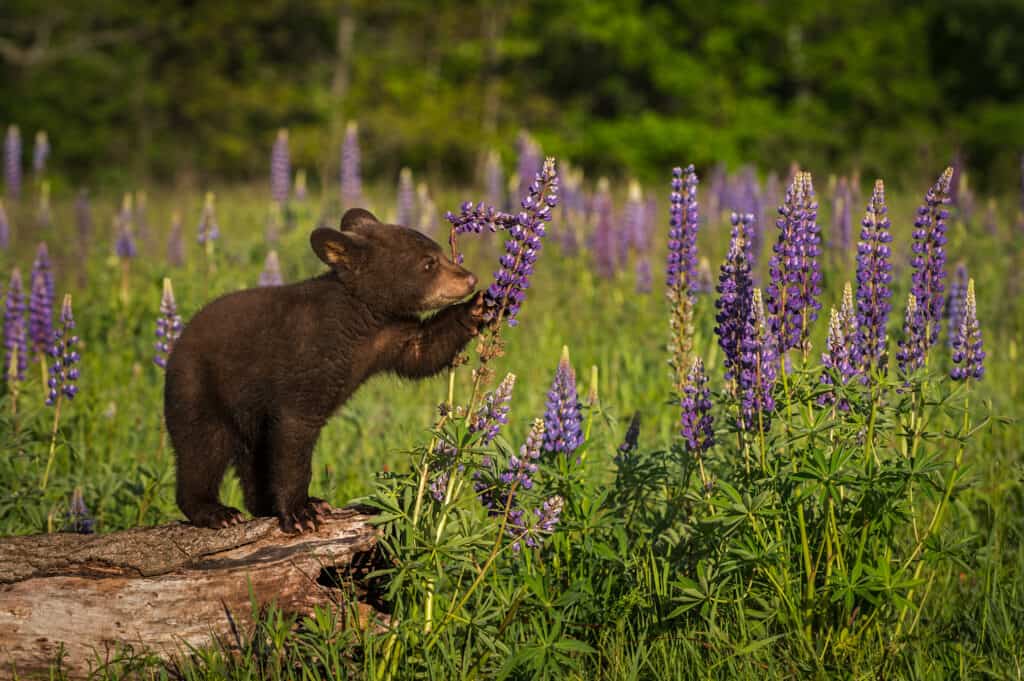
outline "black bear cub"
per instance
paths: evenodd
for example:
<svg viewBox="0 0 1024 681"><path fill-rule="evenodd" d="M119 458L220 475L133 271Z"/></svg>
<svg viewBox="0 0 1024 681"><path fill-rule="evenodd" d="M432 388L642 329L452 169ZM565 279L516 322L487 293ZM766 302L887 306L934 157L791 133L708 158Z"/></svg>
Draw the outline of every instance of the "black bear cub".
<svg viewBox="0 0 1024 681"><path fill-rule="evenodd" d="M310 237L313 250L330 269L326 273L296 284L239 291L214 300L193 317L173 347L166 371L165 414L167 429L177 457L177 503L194 525L215 528L241 522L240 511L220 504L217 491L228 465L233 464L241 480L246 508L255 516L277 516L284 532L313 530L330 505L308 495L313 450L322 426L370 375L389 371L410 379L433 375L448 365L484 324L481 293L460 303L476 290L477 277L445 256L438 244L415 230L381 223L366 210L352 209L343 216L339 230L317 228ZM424 321L423 312L442 310Z"/></svg>

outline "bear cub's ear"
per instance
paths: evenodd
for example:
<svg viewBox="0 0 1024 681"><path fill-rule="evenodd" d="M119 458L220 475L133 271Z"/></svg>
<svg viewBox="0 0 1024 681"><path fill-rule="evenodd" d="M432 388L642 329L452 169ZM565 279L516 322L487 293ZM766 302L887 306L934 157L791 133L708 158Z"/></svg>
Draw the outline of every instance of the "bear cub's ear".
<svg viewBox="0 0 1024 681"><path fill-rule="evenodd" d="M379 220L370 211L360 208L353 208L346 211L342 218L339 226L339 230L344 231L352 230L362 225L366 225L379 224Z"/></svg>
<svg viewBox="0 0 1024 681"><path fill-rule="evenodd" d="M363 259L369 246L368 240L361 235L351 232L341 232L328 228L317 228L310 234L310 241L312 248L321 261L333 267L355 266Z"/></svg>

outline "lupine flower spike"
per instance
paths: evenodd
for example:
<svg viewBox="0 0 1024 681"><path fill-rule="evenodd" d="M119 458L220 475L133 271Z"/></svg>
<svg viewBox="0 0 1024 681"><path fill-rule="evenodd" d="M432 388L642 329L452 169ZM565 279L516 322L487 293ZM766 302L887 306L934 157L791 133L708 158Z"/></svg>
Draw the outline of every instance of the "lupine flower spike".
<svg viewBox="0 0 1024 681"><path fill-rule="evenodd" d="M167 252L168 263L175 267L179 267L183 265L185 260L185 256L183 234L183 221L181 211L173 211L170 232L168 239Z"/></svg>
<svg viewBox="0 0 1024 681"><path fill-rule="evenodd" d="M12 377L16 380L20 381L24 380L28 362L28 338L25 326L25 306L21 275L18 267L12 270L5 303L4 328L5 358L3 375L4 381L10 381Z"/></svg>
<svg viewBox="0 0 1024 681"><path fill-rule="evenodd" d="M697 357L692 362L681 397L681 432L686 452L695 457L699 457L714 444L713 419L711 413L712 404L703 362L701 358Z"/></svg>
<svg viewBox="0 0 1024 681"><path fill-rule="evenodd" d="M846 385L858 372L858 364L856 356L856 345L852 342L856 332L856 317L853 307L852 290L848 282L845 287L842 307L838 311L832 307L826 346L826 350L821 357L824 368L819 381L824 385L834 385L834 375L838 375L840 383ZM831 392L821 395L820 404L832 404L836 401L834 394ZM845 410L849 405L842 401L838 406Z"/></svg>
<svg viewBox="0 0 1024 681"><path fill-rule="evenodd" d="M670 327L671 331L670 364L673 368L676 390L681 394L689 368L693 339L693 311L697 266L696 238L699 220L697 198L698 178L691 164L686 169L674 168L671 184L669 217L668 254L666 268L666 295L670 304Z"/></svg>
<svg viewBox="0 0 1024 681"><path fill-rule="evenodd" d="M341 189L342 205L346 208L358 206L362 200L361 165L361 157L358 138L358 124L354 121L349 121L347 125L341 151Z"/></svg>
<svg viewBox="0 0 1024 681"><path fill-rule="evenodd" d="M7 128L4 144L4 172L6 193L9 198L13 200L19 199L21 194L22 174L21 160L22 148L19 127L12 125Z"/></svg>
<svg viewBox="0 0 1024 681"><path fill-rule="evenodd" d="M0 249L6 250L10 244L10 223L2 200L0 200Z"/></svg>
<svg viewBox="0 0 1024 681"><path fill-rule="evenodd" d="M748 258L747 235L746 229L750 223L749 215L741 217L733 213L731 218L733 227L729 250L726 260L722 266L717 289L719 296L715 303L717 310L715 331L719 339L719 345L723 351L726 382L737 379L741 364L741 344L750 313L753 286Z"/></svg>
<svg viewBox="0 0 1024 681"><path fill-rule="evenodd" d="M487 394L482 405L469 421L468 429L470 433L482 433L480 444L485 445L493 441L498 435L501 425L507 424L512 394L516 378L514 374L509 372L494 391Z"/></svg>
<svg viewBox="0 0 1024 681"><path fill-rule="evenodd" d="M81 534L92 534L94 531L94 521L87 506L84 501L82 490L76 487L72 494L67 515L67 522L66 531Z"/></svg>
<svg viewBox="0 0 1024 681"><path fill-rule="evenodd" d="M168 360L172 351L174 343L179 337L182 327L182 319L178 313L170 278L164 278L162 295L158 317L156 323L155 338L156 336L154 363L162 369L166 369Z"/></svg>
<svg viewBox="0 0 1024 681"><path fill-rule="evenodd" d="M948 331L947 344L951 347L959 330L962 320L968 277L966 267L962 262L957 265L954 277L951 283L945 309L945 313L948 319Z"/></svg>
<svg viewBox="0 0 1024 681"><path fill-rule="evenodd" d="M751 298L750 310L741 335L738 377L738 392L740 400L740 426L748 432L767 432L770 427L772 413L775 407L773 392L776 379L778 363L777 341L768 323L760 289L754 289Z"/></svg>
<svg viewBox="0 0 1024 681"><path fill-rule="evenodd" d="M276 250L270 250L266 256L264 268L259 277L259 286L263 287L270 286L279 286L283 284L283 279L280 267L279 258Z"/></svg>
<svg viewBox="0 0 1024 681"><path fill-rule="evenodd" d="M33 152L33 171L36 178L40 178L45 174L46 164L50 151L50 146L47 133L44 131L37 131L35 138Z"/></svg>
<svg viewBox="0 0 1024 681"><path fill-rule="evenodd" d="M540 251L546 223L551 219L552 210L558 203L558 176L553 158L548 158L530 186L529 192L521 202L521 210L515 217L515 222L507 229L509 237L505 244L505 253L500 259L500 267L494 274L495 279L484 295L486 318L493 324L504 318L511 327L517 324L516 318L529 286L529 279Z"/></svg>
<svg viewBox="0 0 1024 681"><path fill-rule="evenodd" d="M204 205L201 214L198 229L198 235L197 239L199 244L211 244L218 239L220 235L219 226L217 222L215 206L215 195L211 192L207 192L204 199Z"/></svg>
<svg viewBox="0 0 1024 681"><path fill-rule="evenodd" d="M63 301L60 326L54 333L50 354L52 359L46 404L54 407L54 414L48 459L39 488L45 490L55 455L62 403L63 399L72 400L78 392L79 364L80 357L76 347L80 339L74 334L75 323L73 317L70 293L66 294Z"/></svg>
<svg viewBox="0 0 1024 681"><path fill-rule="evenodd" d="M49 295L44 270L34 267L31 274L31 283L29 303L29 335L34 353L43 353L48 352L53 339L53 315L52 302Z"/></svg>
<svg viewBox="0 0 1024 681"><path fill-rule="evenodd" d="M817 311L822 305L817 299L821 292L821 276L818 258L820 251L820 237L817 225L817 205L810 173L798 171L779 210L780 217L776 223L780 231L769 264L770 279L765 298L772 334L778 339L780 355L793 348L806 352L811 323L817 318Z"/></svg>
<svg viewBox="0 0 1024 681"><path fill-rule="evenodd" d="M617 267L613 205L609 180L603 177L598 179L596 195L593 200L593 210L595 217L595 224L593 236L593 249L596 267L598 275L607 279L613 278Z"/></svg>
<svg viewBox="0 0 1024 681"><path fill-rule="evenodd" d="M903 325L903 337L899 342L899 349L897 353L897 359L899 370L902 375L907 375L924 366L925 358L928 348L927 328L919 300L914 293L910 292L908 296Z"/></svg>
<svg viewBox="0 0 1024 681"><path fill-rule="evenodd" d="M429 235L433 234L436 228L437 208L430 194L428 185L422 181L417 187L417 201L419 214L417 228L423 233Z"/></svg>
<svg viewBox="0 0 1024 681"><path fill-rule="evenodd" d="M551 388L548 393L544 420L545 426L544 448L545 452L559 452L568 455L576 451L583 441L580 411L575 373L570 361L568 347L563 347L562 352Z"/></svg>
<svg viewBox="0 0 1024 681"><path fill-rule="evenodd" d="M50 196L50 182L44 179L40 184L39 199L36 216L37 225L41 228L47 228L51 226L53 217Z"/></svg>
<svg viewBox="0 0 1024 681"><path fill-rule="evenodd" d="M960 325L953 343L952 359L955 365L952 369L950 375L954 380L981 379L984 374L984 359L986 355L983 349L982 337L978 320L975 293L974 280L970 278L968 282Z"/></svg>
<svg viewBox="0 0 1024 681"><path fill-rule="evenodd" d="M417 225L416 214L416 191L413 176L411 169L404 167L400 172L397 193L396 223L400 225L412 227Z"/></svg>
<svg viewBox="0 0 1024 681"><path fill-rule="evenodd" d="M914 230L913 255L911 262L913 268L911 292L916 296L918 310L924 330L925 351L937 342L940 333L942 313L945 306L944 288L946 252L946 223L949 213L945 206L950 203L950 185L954 168L948 167L926 194L925 203L919 208Z"/></svg>
<svg viewBox="0 0 1024 681"><path fill-rule="evenodd" d="M291 180L291 173L289 147L288 130L283 128L278 131L271 151L270 174L271 195L274 201L280 204L286 203L288 199Z"/></svg>
<svg viewBox="0 0 1024 681"><path fill-rule="evenodd" d="M857 248L857 281L856 302L857 332L855 340L855 354L861 369L866 377L873 368L884 370L882 364L885 353L886 330L891 309L890 299L892 294L889 286L892 280L890 220L887 215L884 184L880 178L875 183L873 193L861 224L862 228Z"/></svg>
<svg viewBox="0 0 1024 681"><path fill-rule="evenodd" d="M308 190L307 185L307 177L305 169L298 169L295 176L293 193L296 201L304 201L307 197Z"/></svg>
<svg viewBox="0 0 1024 681"><path fill-rule="evenodd" d="M78 391L77 383L79 376L78 364L80 357L76 349L79 339L73 332L75 327L70 294L66 294L63 301L60 326L54 333L50 354L53 361L50 368L49 391L46 402L47 406L53 406L61 396L70 400L74 398Z"/></svg>

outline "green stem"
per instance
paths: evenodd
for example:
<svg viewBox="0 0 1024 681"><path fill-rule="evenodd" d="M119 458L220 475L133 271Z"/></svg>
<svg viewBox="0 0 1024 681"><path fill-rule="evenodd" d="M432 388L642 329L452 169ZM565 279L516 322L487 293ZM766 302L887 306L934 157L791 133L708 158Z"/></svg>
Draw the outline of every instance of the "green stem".
<svg viewBox="0 0 1024 681"><path fill-rule="evenodd" d="M49 452L47 463L40 486L41 491L46 489L51 469L55 456L56 444L59 425L62 401L62 395L59 391L58 393L55 405L53 425L52 424Z"/></svg>

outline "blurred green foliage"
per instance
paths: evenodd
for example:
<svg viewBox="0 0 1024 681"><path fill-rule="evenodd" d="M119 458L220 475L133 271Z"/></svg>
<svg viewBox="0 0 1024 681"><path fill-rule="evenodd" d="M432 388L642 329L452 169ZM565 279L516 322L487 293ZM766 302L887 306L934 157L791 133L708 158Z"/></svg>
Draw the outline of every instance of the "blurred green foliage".
<svg viewBox="0 0 1024 681"><path fill-rule="evenodd" d="M627 170L647 178L684 159L698 163L753 161L781 169L794 159L809 167L857 165L870 175L932 173L959 150L983 183L1011 184L1024 142L1024 4L1018 0L928 0L900 3L871 0L825 3L809 0L726 2L615 0L476 0L393 0L213 2L97 0L87 3L5 0L0 6L0 123L19 123L26 137L46 128L54 143L54 164L70 182L117 182L129 174L160 180L246 179L262 172L275 127L290 127L296 160L316 177L336 178L337 146L345 118L361 121L368 173L390 176L401 164L462 181L472 174L484 148L499 147L510 160L514 133L523 126L534 131L546 150L600 172Z"/></svg>

